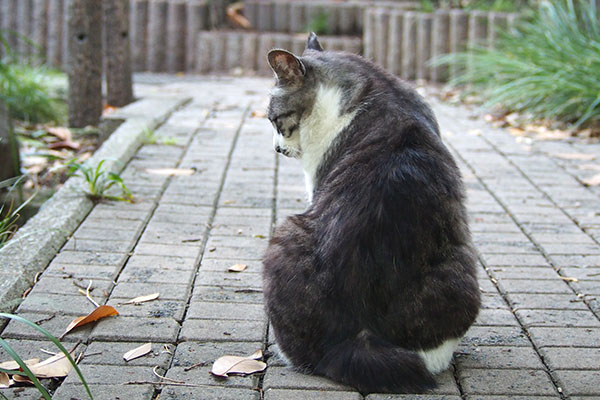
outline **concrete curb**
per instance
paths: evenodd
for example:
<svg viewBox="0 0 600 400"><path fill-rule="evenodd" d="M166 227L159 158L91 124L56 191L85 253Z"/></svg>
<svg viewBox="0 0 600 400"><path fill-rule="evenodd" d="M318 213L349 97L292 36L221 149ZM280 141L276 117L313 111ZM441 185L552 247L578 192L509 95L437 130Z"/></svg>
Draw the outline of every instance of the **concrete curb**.
<svg viewBox="0 0 600 400"><path fill-rule="evenodd" d="M22 293L31 285L36 275L45 269L55 255L91 210L94 204L82 191L82 180L76 176L69 179L18 232L0 251L0 312L11 312L17 307L21 300ZM123 119L124 121L103 144L88 161L88 165L97 165L103 158L113 161L109 167L114 172L120 172L141 144L145 129L154 129L168 118L173 111L186 103L190 99L169 97L144 98L121 109L110 116L111 119Z"/></svg>

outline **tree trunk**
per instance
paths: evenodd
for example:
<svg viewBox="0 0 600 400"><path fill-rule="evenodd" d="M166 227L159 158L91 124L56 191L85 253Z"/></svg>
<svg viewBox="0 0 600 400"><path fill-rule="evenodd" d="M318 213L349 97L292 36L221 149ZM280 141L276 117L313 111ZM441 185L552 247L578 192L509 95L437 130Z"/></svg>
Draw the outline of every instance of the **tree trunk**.
<svg viewBox="0 0 600 400"><path fill-rule="evenodd" d="M12 132L12 128L10 119L7 108L0 98L0 182L18 175L19 173L19 156L18 147Z"/></svg>
<svg viewBox="0 0 600 400"><path fill-rule="evenodd" d="M133 99L132 78L131 57L130 53L129 0L103 0L106 72L107 92L107 104L119 107L129 104Z"/></svg>
<svg viewBox="0 0 600 400"><path fill-rule="evenodd" d="M69 88L69 124L73 127L83 127L89 125L97 125L102 113L102 0L66 0L70 3L67 8L68 62Z"/></svg>

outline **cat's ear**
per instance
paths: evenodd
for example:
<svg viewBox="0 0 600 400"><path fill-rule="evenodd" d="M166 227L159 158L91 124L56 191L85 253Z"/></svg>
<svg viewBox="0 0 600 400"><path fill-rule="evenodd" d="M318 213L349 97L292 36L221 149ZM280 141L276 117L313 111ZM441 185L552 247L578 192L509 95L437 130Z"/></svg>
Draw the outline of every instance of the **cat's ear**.
<svg viewBox="0 0 600 400"><path fill-rule="evenodd" d="M317 35L313 32L311 32L308 38L306 46L306 50L307 49L319 51L323 51L323 49L318 39Z"/></svg>
<svg viewBox="0 0 600 400"><path fill-rule="evenodd" d="M301 84L303 82L306 71L305 67L301 60L293 54L285 50L276 49L270 51L268 54L268 61L277 78L279 84L284 86L289 85Z"/></svg>

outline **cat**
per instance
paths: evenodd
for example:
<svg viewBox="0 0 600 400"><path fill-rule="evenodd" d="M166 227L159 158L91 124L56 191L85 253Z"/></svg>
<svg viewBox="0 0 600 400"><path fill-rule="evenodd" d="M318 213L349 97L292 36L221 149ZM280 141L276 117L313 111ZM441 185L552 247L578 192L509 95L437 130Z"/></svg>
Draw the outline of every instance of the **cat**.
<svg viewBox="0 0 600 400"><path fill-rule="evenodd" d="M353 54L325 51L313 32L301 57L279 48L268 52L268 61L275 74L276 86L272 91L267 115L274 127L274 149L283 155L300 159L304 170L309 204L303 213L291 216L276 229L265 254L263 283L265 306L279 350L292 366L304 372L323 376L355 388L363 394L377 392L423 392L436 386L434 375L448 367L457 344L478 316L480 296L476 273L476 258L468 227L463 184L457 165L442 141L433 111L415 91L366 59Z"/></svg>

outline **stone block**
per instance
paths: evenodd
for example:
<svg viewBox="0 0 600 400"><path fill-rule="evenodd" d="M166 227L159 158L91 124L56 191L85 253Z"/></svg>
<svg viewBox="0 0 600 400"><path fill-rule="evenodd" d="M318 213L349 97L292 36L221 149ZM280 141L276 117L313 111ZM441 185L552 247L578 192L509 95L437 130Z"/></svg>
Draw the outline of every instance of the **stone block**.
<svg viewBox="0 0 600 400"><path fill-rule="evenodd" d="M248 356L252 354L263 347L262 342L197 342L192 341L188 342L183 342L177 345L177 348L173 357L173 366L186 368L199 363L205 363L205 367L211 365L215 360L224 355Z"/></svg>
<svg viewBox="0 0 600 400"><path fill-rule="evenodd" d="M124 360L123 355L127 352L149 342L153 342L153 337L144 342L109 342L95 341L88 345L80 364L107 365L122 366L151 367L158 366L163 369L168 369L172 355L164 351L163 343L152 343L152 351L144 356L128 361Z"/></svg>
<svg viewBox="0 0 600 400"><path fill-rule="evenodd" d="M186 317L190 319L228 320L240 320L259 321L266 322L266 316L262 305L258 304L225 303L217 302L193 302L190 306Z"/></svg>
<svg viewBox="0 0 600 400"><path fill-rule="evenodd" d="M463 390L465 394L479 394L502 395L558 395L547 373L541 370L526 370L488 369L465 369L459 371L459 377Z"/></svg>
<svg viewBox="0 0 600 400"><path fill-rule="evenodd" d="M491 346L461 346L455 355L455 361L459 369L468 369L470 368L481 369L545 369L538 355L532 347Z"/></svg>
<svg viewBox="0 0 600 400"><path fill-rule="evenodd" d="M215 341L217 342L230 341L238 342L243 341L255 342L264 340L266 326L263 322L257 321L221 320L187 320L183 323L183 327L179 336L179 340L190 341Z"/></svg>
<svg viewBox="0 0 600 400"><path fill-rule="evenodd" d="M154 342L175 343L180 328L179 324L172 318L167 317L163 318L154 318L132 317L119 316L107 319L104 319L95 327L90 336L92 340L132 342L144 342L151 338Z"/></svg>

